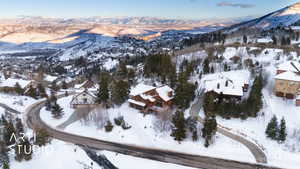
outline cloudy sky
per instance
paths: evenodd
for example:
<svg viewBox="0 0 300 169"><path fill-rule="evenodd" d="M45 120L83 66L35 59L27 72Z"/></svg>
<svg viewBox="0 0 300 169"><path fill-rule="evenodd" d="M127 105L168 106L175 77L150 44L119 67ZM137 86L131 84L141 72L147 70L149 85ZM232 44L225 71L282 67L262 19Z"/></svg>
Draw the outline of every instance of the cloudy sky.
<svg viewBox="0 0 300 169"><path fill-rule="evenodd" d="M1 8L0 13L0 17L13 17L22 15L35 16L58 17L77 17L100 16L147 16L171 18L184 19L224 18L244 16L259 16L297 2L297 0L3 0L0 4Z"/></svg>

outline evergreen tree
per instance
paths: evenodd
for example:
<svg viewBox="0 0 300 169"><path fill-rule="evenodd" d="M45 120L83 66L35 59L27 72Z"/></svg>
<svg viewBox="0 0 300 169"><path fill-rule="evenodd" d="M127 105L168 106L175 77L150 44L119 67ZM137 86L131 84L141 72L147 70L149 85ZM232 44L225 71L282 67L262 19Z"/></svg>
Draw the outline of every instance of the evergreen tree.
<svg viewBox="0 0 300 169"><path fill-rule="evenodd" d="M35 99L39 98L38 97L38 95L35 89L36 88L32 88L34 87L30 85L30 86L26 92L26 95Z"/></svg>
<svg viewBox="0 0 300 169"><path fill-rule="evenodd" d="M279 129L278 138L277 140L281 143L285 141L286 139L287 134L286 131L286 123L284 118L282 118L281 121Z"/></svg>
<svg viewBox="0 0 300 169"><path fill-rule="evenodd" d="M60 104L54 104L52 107L51 111L53 118L60 119L63 115L63 109L58 105Z"/></svg>
<svg viewBox="0 0 300 169"><path fill-rule="evenodd" d="M35 142L34 144L39 146L41 146L39 147L44 146L48 143L50 143L50 139L51 140L49 135L48 132L42 129L39 129L36 133L36 137Z"/></svg>
<svg viewBox="0 0 300 169"><path fill-rule="evenodd" d="M4 143L6 142L0 141L0 163L4 164L5 163L9 164L9 159L8 152L9 150L6 144Z"/></svg>
<svg viewBox="0 0 300 169"><path fill-rule="evenodd" d="M24 91L24 89L22 89L22 88L18 82L17 82L14 87L15 88L15 92L19 95L23 95Z"/></svg>
<svg viewBox="0 0 300 169"><path fill-rule="evenodd" d="M4 140L6 144L6 145L10 145L14 144L16 140L15 139L15 138L12 138L14 134L16 138L17 136L16 135L16 131L12 121L9 121L4 127Z"/></svg>
<svg viewBox="0 0 300 169"><path fill-rule="evenodd" d="M204 74L208 74L210 70L209 64L210 62L208 58L206 58L203 63L203 72Z"/></svg>
<svg viewBox="0 0 300 169"><path fill-rule="evenodd" d="M217 129L217 122L215 116L206 116L205 119L204 123L204 127L202 129L202 136L205 140L205 147L208 147L209 146L211 141L213 137L216 133Z"/></svg>
<svg viewBox="0 0 300 169"><path fill-rule="evenodd" d="M16 144L15 149L15 160L20 162L21 161L25 160L28 161L32 159L33 150L32 149L32 145L29 141L28 138L22 138L24 139L20 139L18 143Z"/></svg>
<svg viewBox="0 0 300 169"><path fill-rule="evenodd" d="M66 81L62 81L62 83L61 88L64 89L68 89L68 83L67 85Z"/></svg>
<svg viewBox="0 0 300 169"><path fill-rule="evenodd" d="M112 94L112 100L115 104L120 105L126 101L128 97L129 93L129 86L128 82L121 80L119 81L115 81L113 85Z"/></svg>
<svg viewBox="0 0 300 169"><path fill-rule="evenodd" d="M3 162L3 169L10 169L9 164L8 162Z"/></svg>
<svg viewBox="0 0 300 169"><path fill-rule="evenodd" d="M21 119L17 118L16 121L16 132L18 136L22 136L20 135L24 134L24 127L22 123Z"/></svg>
<svg viewBox="0 0 300 169"><path fill-rule="evenodd" d="M278 126L277 117L275 116L273 116L271 120L268 124L265 132L267 136L268 137L274 140L278 139L277 138L278 132L279 131Z"/></svg>
<svg viewBox="0 0 300 169"><path fill-rule="evenodd" d="M105 131L107 132L111 132L112 131L114 126L112 125L111 121L108 121L106 125L105 126Z"/></svg>
<svg viewBox="0 0 300 169"><path fill-rule="evenodd" d="M258 112L259 112L263 105L262 98L262 97L263 79L261 74L255 78L250 94L248 100L247 98L247 103L246 112L249 112L252 117L256 117Z"/></svg>
<svg viewBox="0 0 300 169"><path fill-rule="evenodd" d="M38 83L37 88L37 92L38 90L37 95L39 96L43 98L43 97L47 97L46 91L44 87L41 83Z"/></svg>
<svg viewBox="0 0 300 169"><path fill-rule="evenodd" d="M185 123L184 113L180 111L176 111L172 118L172 122L173 124L171 136L175 138L173 139L179 142L186 138L186 134Z"/></svg>
<svg viewBox="0 0 300 169"><path fill-rule="evenodd" d="M102 73L100 79L99 87L97 95L97 102L99 103L104 102L106 103L109 98L109 95L108 82L109 84L108 79L109 81L108 76L108 74Z"/></svg>
<svg viewBox="0 0 300 169"><path fill-rule="evenodd" d="M243 43L246 44L247 44L248 40L247 36L245 34L243 37Z"/></svg>
<svg viewBox="0 0 300 169"><path fill-rule="evenodd" d="M55 81L54 80L51 84L51 87L50 88L54 91L58 91L59 90L59 86L57 85Z"/></svg>

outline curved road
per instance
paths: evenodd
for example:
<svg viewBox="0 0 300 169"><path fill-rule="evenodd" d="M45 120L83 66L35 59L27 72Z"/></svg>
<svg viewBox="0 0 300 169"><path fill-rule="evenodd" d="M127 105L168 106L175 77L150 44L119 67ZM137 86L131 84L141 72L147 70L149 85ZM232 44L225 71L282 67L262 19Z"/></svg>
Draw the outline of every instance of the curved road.
<svg viewBox="0 0 300 169"><path fill-rule="evenodd" d="M257 163L267 163L267 158L265 154L261 148L256 144L251 141L250 141L245 138L231 132L225 128L219 125L218 124L217 131L217 132L234 140L242 144L248 148L255 158ZM193 104L190 111L190 115L197 118L197 119L200 123L204 123L204 119L198 115L201 109L202 105L202 98L204 97L199 96L195 104Z"/></svg>
<svg viewBox="0 0 300 169"><path fill-rule="evenodd" d="M26 121L28 126L29 127L35 130L39 129L43 129L47 131L51 136L57 139L67 142L75 144L87 146L94 149L111 151L127 155L159 161L168 163L172 163L196 168L207 169L278 169L280 168L268 166L261 164L250 163L211 157L196 155L188 154L179 152L163 150L159 149L147 148L134 145L117 143L105 141L73 134L67 133L63 131L58 130L51 127L41 120L40 115L40 110L44 105L46 101L40 101L30 106L26 109L27 117Z"/></svg>

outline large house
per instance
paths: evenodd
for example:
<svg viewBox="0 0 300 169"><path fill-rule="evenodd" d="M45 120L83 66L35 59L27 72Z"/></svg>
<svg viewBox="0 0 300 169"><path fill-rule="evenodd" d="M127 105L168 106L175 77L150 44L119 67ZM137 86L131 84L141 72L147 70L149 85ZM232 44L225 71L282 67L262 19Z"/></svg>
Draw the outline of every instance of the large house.
<svg viewBox="0 0 300 169"><path fill-rule="evenodd" d="M128 101L131 107L138 109L144 112L161 112L166 111L171 109L172 105L172 101L174 97L174 90L172 89L168 86L155 87L143 84L138 84L137 86L131 89L130 94L130 99L128 99Z"/></svg>
<svg viewBox="0 0 300 169"><path fill-rule="evenodd" d="M216 74L205 78L204 83L205 93L209 92L213 92L217 94L217 95L221 95L226 98L234 98L241 99L244 95L244 93L248 91L249 83L249 76L250 76L249 72L231 72L233 76L229 76L228 72L224 73L220 73Z"/></svg>
<svg viewBox="0 0 300 169"><path fill-rule="evenodd" d="M288 99L293 99L298 98L297 94L298 95L300 91L300 64L296 62L287 62L278 66L277 74L275 77L275 84L274 91L277 97L284 97Z"/></svg>
<svg viewBox="0 0 300 169"><path fill-rule="evenodd" d="M96 101L97 97L92 93L87 90L84 90L84 91L74 96L73 97L70 104L71 107L74 108L82 107L87 106L95 106L97 104Z"/></svg>

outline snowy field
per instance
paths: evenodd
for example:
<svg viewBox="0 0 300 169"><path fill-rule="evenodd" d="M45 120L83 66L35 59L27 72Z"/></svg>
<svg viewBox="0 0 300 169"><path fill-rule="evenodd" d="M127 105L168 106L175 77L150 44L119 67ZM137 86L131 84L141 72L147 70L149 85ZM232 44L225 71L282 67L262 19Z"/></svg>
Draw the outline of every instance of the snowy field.
<svg viewBox="0 0 300 169"><path fill-rule="evenodd" d="M216 157L230 159L240 160L250 162L255 162L254 158L246 147L221 135L217 135L216 143L210 146L208 149L204 147L204 141L201 137L198 142L193 142L190 138L180 143L176 142L170 135L170 131L161 133L155 129L154 124L157 118L153 115L144 116L136 110L129 107L127 103L124 103L121 107L113 109L108 109L106 114L109 115L110 122L113 122L115 117L124 116L125 121L133 127L128 130L123 130L121 127L114 125L113 131L109 133L105 132L104 128L99 128L99 125L92 122L87 122L83 120L74 123L68 126L65 130L68 132L84 136L115 142L136 145L153 148L157 148L182 152ZM41 116L45 122L52 126L58 126L72 114L74 110L69 108L67 100L71 101L70 98L60 99L58 103L64 103L66 104L61 104L64 109L65 116L62 119L58 120L53 119L50 112L43 110Z"/></svg>
<svg viewBox="0 0 300 169"><path fill-rule="evenodd" d="M11 158L11 169L27 169L31 168L38 169L42 168L45 169L82 169L86 166L91 166L91 163L93 163L93 169L103 169L99 165L92 161L80 147L70 144L65 143L57 140L53 140L52 142L45 147L42 152L33 155L33 159L27 162L23 161L22 163L13 160L13 155ZM98 154L101 154L107 157L108 160L114 164L117 168L122 169L139 169L143 166L147 166L147 169L159 169L157 168L166 169L193 169L193 168L182 166L150 160L128 156L106 151L99 151ZM51 165L44 165L49 163L50 161Z"/></svg>
<svg viewBox="0 0 300 169"><path fill-rule="evenodd" d="M12 108L13 108L18 111L23 112L25 111L25 107L26 107L36 102L36 100L30 97L24 96L18 96L7 94L0 93L0 103L6 104L8 106Z"/></svg>

